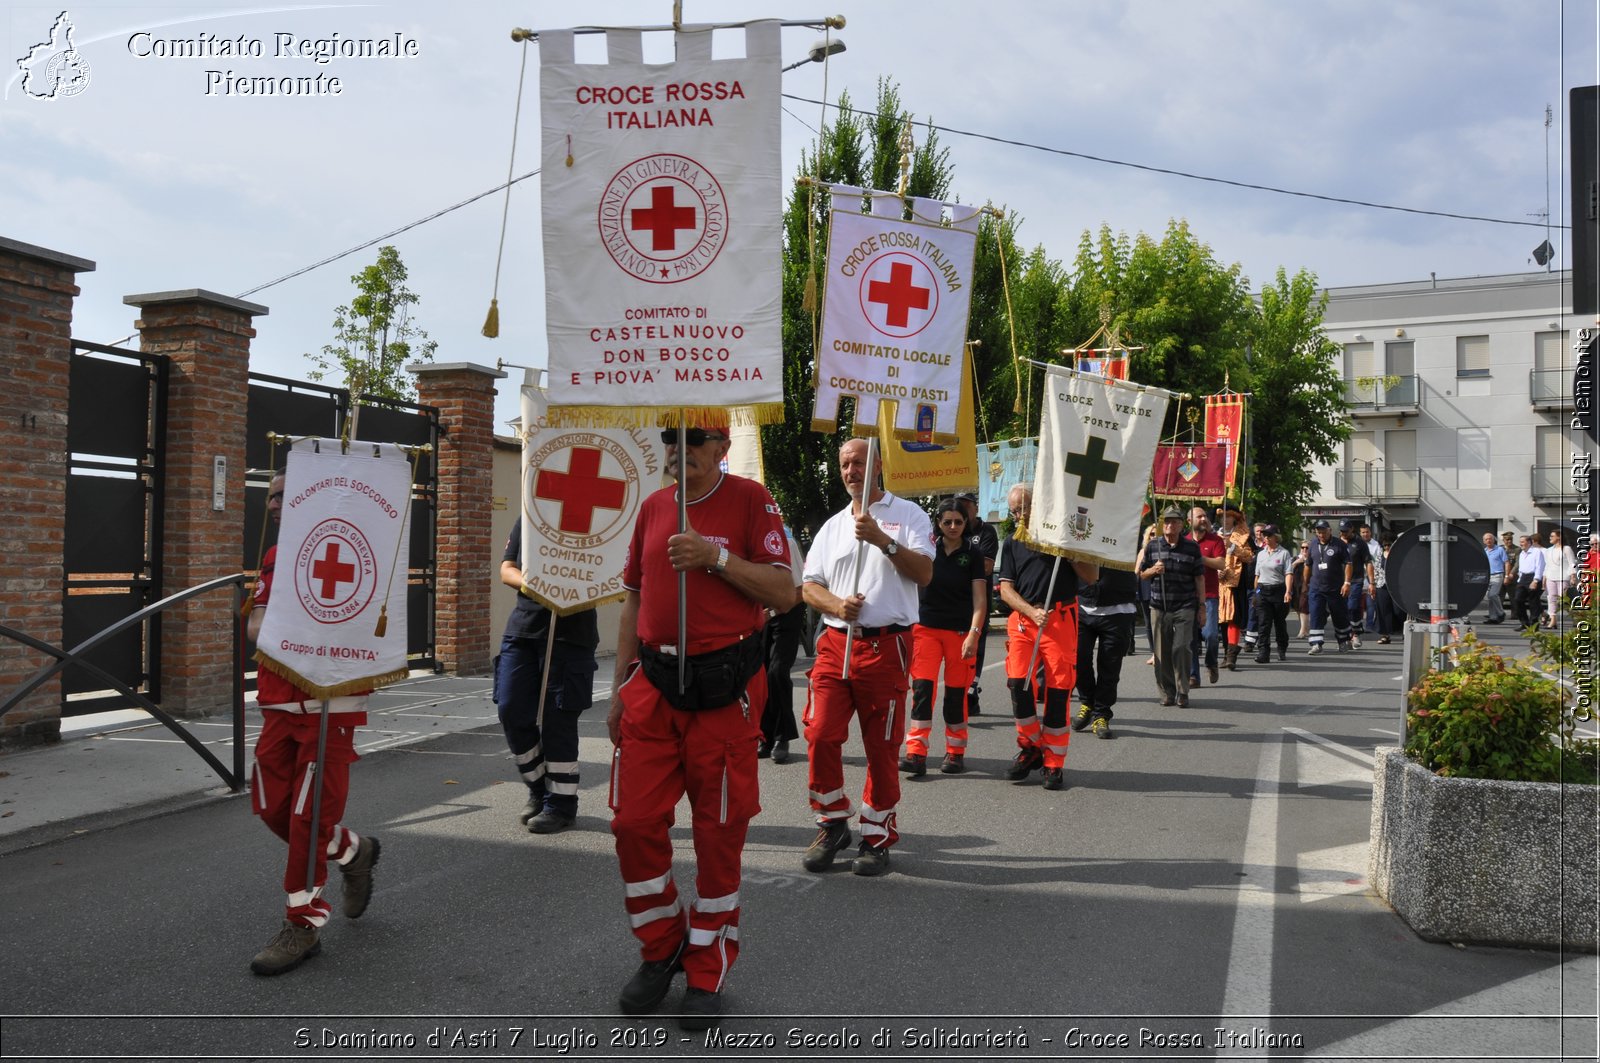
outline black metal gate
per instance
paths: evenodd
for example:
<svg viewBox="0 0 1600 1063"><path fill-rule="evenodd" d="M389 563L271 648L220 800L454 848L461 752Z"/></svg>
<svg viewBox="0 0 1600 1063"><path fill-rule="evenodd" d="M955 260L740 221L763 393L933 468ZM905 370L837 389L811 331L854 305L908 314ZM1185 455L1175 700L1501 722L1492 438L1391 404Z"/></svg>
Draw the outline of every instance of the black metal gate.
<svg viewBox="0 0 1600 1063"><path fill-rule="evenodd" d="M436 555L437 467L436 457L440 438L438 410L433 407L366 396L357 423L357 437L368 441L432 446L434 450L417 456L413 483L407 603L408 629L408 655L412 668L436 669L434 612L437 575ZM246 462L248 468L243 551L244 567L253 570L259 565L267 488L272 468L281 468L286 457L283 446L273 447L267 433L337 437L350 410L349 391L251 372L248 400Z"/></svg>
<svg viewBox="0 0 1600 1063"><path fill-rule="evenodd" d="M67 475L63 554L63 645L73 647L161 598L162 496L167 358L76 340L70 366ZM119 633L87 655L89 661L152 700L159 700L159 621L152 617ZM68 668L62 677L63 716L87 714L127 704L127 699L84 670Z"/></svg>

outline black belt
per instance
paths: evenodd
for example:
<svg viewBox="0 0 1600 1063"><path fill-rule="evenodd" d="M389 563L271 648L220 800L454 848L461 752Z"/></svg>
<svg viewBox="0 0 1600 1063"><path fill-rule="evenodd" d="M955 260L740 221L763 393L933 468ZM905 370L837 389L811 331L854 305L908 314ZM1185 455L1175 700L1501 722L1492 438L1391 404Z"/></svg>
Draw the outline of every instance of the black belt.
<svg viewBox="0 0 1600 1063"><path fill-rule="evenodd" d="M874 638L911 631L911 626L906 624L893 624L880 627L854 627L856 637ZM841 631L850 630L841 628Z"/></svg>

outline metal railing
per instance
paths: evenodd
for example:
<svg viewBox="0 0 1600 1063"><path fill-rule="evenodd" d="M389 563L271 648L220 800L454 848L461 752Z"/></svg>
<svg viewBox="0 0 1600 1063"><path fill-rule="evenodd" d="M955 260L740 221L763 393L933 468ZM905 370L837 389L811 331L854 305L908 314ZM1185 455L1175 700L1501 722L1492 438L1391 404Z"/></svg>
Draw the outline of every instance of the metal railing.
<svg viewBox="0 0 1600 1063"><path fill-rule="evenodd" d="M1421 468L1398 468L1371 464L1361 467L1348 467L1335 470L1335 496L1343 500L1395 504L1416 504L1421 502Z"/></svg>
<svg viewBox="0 0 1600 1063"><path fill-rule="evenodd" d="M1352 415L1372 414L1379 412L1389 415L1420 411L1420 390L1417 375L1388 375L1345 379L1345 396Z"/></svg>
<svg viewBox="0 0 1600 1063"><path fill-rule="evenodd" d="M1549 408L1570 408L1574 405L1573 374L1570 370L1540 370L1536 369L1529 372L1529 393L1531 406Z"/></svg>
<svg viewBox="0 0 1600 1063"><path fill-rule="evenodd" d="M83 669L143 709L183 740L217 773L232 792L241 792L245 784L244 751L245 743L243 669L246 630L240 616L249 574L241 573L218 578L170 596L120 620L67 651L0 624L0 637L9 638L55 659L54 663L44 665L0 703L0 718L18 706L33 691L70 666ZM86 656L113 636L175 605L225 587L235 587L233 617L232 715L233 743L231 770L181 723L141 693L88 660Z"/></svg>

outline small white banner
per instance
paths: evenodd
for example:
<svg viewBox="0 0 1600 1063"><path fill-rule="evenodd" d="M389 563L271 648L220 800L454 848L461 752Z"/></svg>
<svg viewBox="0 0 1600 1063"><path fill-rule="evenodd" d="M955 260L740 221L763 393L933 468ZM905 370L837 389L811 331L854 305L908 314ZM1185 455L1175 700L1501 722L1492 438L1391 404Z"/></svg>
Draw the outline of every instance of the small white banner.
<svg viewBox="0 0 1600 1063"><path fill-rule="evenodd" d="M404 452L396 445L354 442L345 454L338 439L308 439L297 441L288 454L272 597L257 644L260 663L316 697L325 698L363 691L407 676L407 604L412 466Z"/></svg>
<svg viewBox="0 0 1600 1063"><path fill-rule="evenodd" d="M841 397L856 396L855 423L858 428L879 426L883 399L896 403L892 431L896 438L926 443L954 444L958 435L958 415L980 208L919 198L912 201L912 221L902 220L904 201L888 192L871 192L871 214L861 213L862 189L833 186L824 305L816 369L813 429L834 431ZM948 210L950 224L941 224Z"/></svg>
<svg viewBox="0 0 1600 1063"><path fill-rule="evenodd" d="M1133 568L1146 489L1170 396L1168 392L1102 377L1082 375L1070 368L1049 365L1046 372L1038 458L1028 539L1045 551L1118 569Z"/></svg>
<svg viewBox="0 0 1600 1063"><path fill-rule="evenodd" d="M551 426L545 393L535 385L535 371L528 371L522 390L522 563L526 592L560 616L581 611L624 596L621 580L628 546L642 499L659 486L663 468L663 448L655 428L588 428Z"/></svg>
<svg viewBox="0 0 1600 1063"><path fill-rule="evenodd" d="M782 416L781 199L779 135L779 22L762 20L745 26L745 58L712 59L710 27L687 27L675 35L676 63L644 64L639 30L607 30L608 64L575 63L573 31L541 31L542 213L551 403L559 406L648 408L676 406L758 406L765 421Z"/></svg>

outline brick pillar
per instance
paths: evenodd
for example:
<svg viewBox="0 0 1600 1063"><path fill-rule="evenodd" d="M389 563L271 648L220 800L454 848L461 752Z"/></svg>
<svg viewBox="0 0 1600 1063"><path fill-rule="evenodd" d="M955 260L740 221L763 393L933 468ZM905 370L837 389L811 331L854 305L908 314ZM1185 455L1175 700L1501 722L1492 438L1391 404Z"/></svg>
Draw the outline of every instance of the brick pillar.
<svg viewBox="0 0 1600 1063"><path fill-rule="evenodd" d="M7 472L0 482L0 622L52 645L62 643L63 565L72 305L80 290L75 281L76 274L96 269L92 261L0 237L0 374L7 382L0 390L0 447L7 456ZM0 721L0 745L40 744L59 740L61 692L59 677L39 688ZM50 658L0 637L0 702Z"/></svg>
<svg viewBox="0 0 1600 1063"><path fill-rule="evenodd" d="M419 402L438 408L444 432L438 453L437 594L435 617L436 656L444 670L458 674L482 674L488 671L493 652L490 616L491 591L497 583L498 555L491 534L493 495L493 415L497 380L505 378L505 372L468 362L410 365L407 370L416 374Z"/></svg>
<svg viewBox="0 0 1600 1063"><path fill-rule="evenodd" d="M142 352L166 355L169 367L163 513L163 591L168 595L243 569L243 490L245 467L246 405L252 318L267 314L267 307L198 289L125 296L124 303L138 308ZM160 705L174 716L193 717L230 711L232 694L234 596L217 591L166 610L161 619ZM214 506L213 477L216 457L226 461L226 483L220 510Z"/></svg>

